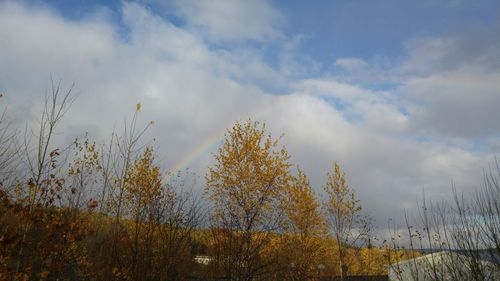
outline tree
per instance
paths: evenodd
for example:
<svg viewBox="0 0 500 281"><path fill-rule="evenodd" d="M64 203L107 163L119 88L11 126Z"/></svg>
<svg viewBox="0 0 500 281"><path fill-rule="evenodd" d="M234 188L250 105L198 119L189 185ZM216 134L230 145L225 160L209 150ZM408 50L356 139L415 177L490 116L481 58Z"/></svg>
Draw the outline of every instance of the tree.
<svg viewBox="0 0 500 281"><path fill-rule="evenodd" d="M321 263L321 259L325 249L321 239L325 239L326 230L324 218L320 210L320 205L311 187L309 180L303 171L298 169L297 173L286 192L286 198L283 202L283 208L287 217L285 228L287 232L282 239L283 255L285 258L288 275L287 280L307 280L312 276L316 275L318 271L318 267Z"/></svg>
<svg viewBox="0 0 500 281"><path fill-rule="evenodd" d="M67 147L58 148L54 146L60 122L74 100L70 90L63 92L58 85L53 84L51 93L46 96L38 127L32 131L28 129L21 144L17 138L17 130L11 128L5 115L0 114L0 280L187 280L194 272L195 236L201 217L199 200L191 193L184 191L185 180L164 182L160 166L156 163L153 148L142 144L141 138L151 123L141 130L136 124L141 105L137 104L132 122L126 122L123 135L119 136L113 132L110 142L102 150L85 136Z"/></svg>
<svg viewBox="0 0 500 281"><path fill-rule="evenodd" d="M362 208L359 201L355 197L354 190L349 187L346 180L345 175L341 170L338 164L334 163L332 173L327 174L328 178L323 190L326 192L327 198L323 205L327 215L327 221L332 231L338 246L338 252L340 276L341 280L347 273L350 262L347 258L348 249L356 243L369 232L370 227L367 220L361 215Z"/></svg>
<svg viewBox="0 0 500 281"><path fill-rule="evenodd" d="M113 130L109 143L102 147L100 160L102 180L102 184L99 210L104 214L114 218L114 222L111 226L109 247L110 251L107 249L100 254L104 257L109 257L108 266L120 268L122 263L121 259L124 255L119 245L121 243L120 238L126 235L127 228L121 222L122 218L127 210L124 210L126 204L125 199L127 188L127 181L130 177L129 172L131 172L134 164L134 159L137 159L145 148L143 138L148 129L152 126L153 122L150 122L143 126L138 125L139 114L141 110L142 105L138 102L135 106L135 111L130 121L124 120L123 129L122 133L118 134Z"/></svg>
<svg viewBox="0 0 500 281"><path fill-rule="evenodd" d="M416 219L405 214L405 231L403 235L395 232L391 239L395 250L410 249L410 255L406 255L408 262L391 264L389 274L396 280L415 280L430 279L439 281L446 280L472 280L476 281L493 280L498 280L500 275L500 166L496 160L494 166L485 172L482 185L473 191L472 196L466 196L458 193L454 186L452 191L453 199L448 201L434 202L424 196ZM420 259L414 259L418 252L426 253L431 252Z"/></svg>
<svg viewBox="0 0 500 281"><path fill-rule="evenodd" d="M7 194L0 185L0 249L0 280L40 279L79 279L84 277L88 262L88 257L81 247L83 239L92 232L92 205L83 206L80 212L67 207L74 207L68 199L80 193L82 185L77 183L88 182L84 179L90 176L89 170L93 170L93 164L79 156L89 155L88 147L82 148L82 153L75 153L75 161L73 166L81 171L82 164L86 167L86 173L72 172L66 173L65 160L68 156L69 149L59 149L54 146L54 139L61 120L73 102L72 87L64 93L59 84L52 83L52 90L45 97L38 125L35 130L27 130L22 142L16 142L15 156L23 164L16 167L19 169L17 175L7 174L11 178L7 181L15 184L15 193ZM17 141L14 134L1 134L4 140ZM9 147L2 142L1 152L9 151ZM72 185L68 184L70 176L73 180ZM2 152L1 157L10 156Z"/></svg>
<svg viewBox="0 0 500 281"><path fill-rule="evenodd" d="M12 187L15 186L17 178L16 172L19 165L19 146L16 145L19 131L11 127L11 123L7 116L7 109L1 104L2 108L0 114L0 188L7 191L11 191ZM0 102L2 101L3 95L0 91Z"/></svg>
<svg viewBox="0 0 500 281"><path fill-rule="evenodd" d="M147 275L148 268L151 268L153 252L153 243L158 224L155 223L160 215L159 210L160 210L163 196L173 196L169 194L166 194L162 188L160 167L154 164L154 156L152 148L146 147L143 153L135 159L134 164L128 173L125 182L124 198L127 204L130 218L133 223L132 230L132 239L130 255L131 257L131 274L135 280L148 280Z"/></svg>
<svg viewBox="0 0 500 281"><path fill-rule="evenodd" d="M62 92L61 83L55 84L52 79L52 87L50 95L46 95L37 133L32 132L26 132L23 145L23 161L27 167L30 178L28 185L29 189L28 199L31 212L37 204L47 205L52 203L50 198L47 193L54 181L53 180L60 171L61 165L56 162L61 153L60 149L51 147L56 129L76 98L72 93L74 83L66 92ZM31 142L34 137L36 140L33 147Z"/></svg>
<svg viewBox="0 0 500 281"><path fill-rule="evenodd" d="M75 99L72 94L73 84L66 92L62 92L61 83L56 84L51 80L51 90L50 94L46 94L37 132L30 131L25 133L24 140L21 148L22 152L21 158L28 173L29 179L26 184L18 184L16 187L16 195L23 198L18 201L29 206L27 217L32 218L35 214L35 209L41 207L48 207L53 205L55 200L60 198L59 194L62 190L65 181L61 176L61 165L59 161L61 150L53 147L53 139L55 135L55 131L58 127L63 117L68 111ZM23 257L29 256L25 253L29 229L32 230L34 225L33 220L27 220L22 225L22 232L20 246L18 252L19 259L16 261L15 271L18 275L22 269L24 262L25 268L29 268L30 260ZM52 220L52 214L45 215L47 220ZM43 239L36 237L38 244ZM32 144L33 137L37 140Z"/></svg>
<svg viewBox="0 0 500 281"><path fill-rule="evenodd" d="M96 144L88 139L88 135L86 133L82 140L76 139L74 143L74 148L73 161L69 164L68 171L68 176L71 186L70 191L66 197L67 201L65 205L69 208L76 212L84 208L84 206L90 204L94 205L98 203L96 200L85 200L93 195L91 188L96 186L100 174L102 170L100 163L100 159L101 157L96 149Z"/></svg>
<svg viewBox="0 0 500 281"><path fill-rule="evenodd" d="M223 144L215 156L215 164L210 168L206 177L206 192L213 205L212 222L214 231L213 236L215 247L217 263L229 280L253 280L264 277L270 267L270 261L264 259L265 249L271 242L271 235L278 230L282 224L283 215L279 206L286 188L290 181L290 171L289 156L285 148L279 148L279 139L273 139L270 135L266 135L265 126L249 120L244 123L238 122L227 133Z"/></svg>

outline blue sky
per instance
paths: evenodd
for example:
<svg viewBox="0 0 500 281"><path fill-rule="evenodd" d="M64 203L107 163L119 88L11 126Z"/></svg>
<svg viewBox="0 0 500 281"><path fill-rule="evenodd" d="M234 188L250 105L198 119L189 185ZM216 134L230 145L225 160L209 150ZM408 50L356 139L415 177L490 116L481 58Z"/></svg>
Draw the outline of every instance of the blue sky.
<svg viewBox="0 0 500 281"><path fill-rule="evenodd" d="M492 0L483 0L475 1L453 0L400 1L394 0L372 1L299 1L271 1L270 3L283 17L280 23L284 33L291 37L298 36L303 38L300 50L316 61L323 63L322 71L328 71L331 63L341 57L356 57L369 60L379 56L400 60L405 54L404 42L416 37L426 37L457 33L467 29L487 27L498 22L500 17L500 2ZM73 20L79 20L99 11L105 10L109 17L121 26L120 8L123 1L76 0L67 1L59 0L45 1L35 0L26 2L32 5L47 5L58 11L60 15ZM186 21L176 11L175 5L167 1L139 1L158 15L178 26L186 26ZM268 63L274 64L273 58L279 50L272 42L245 42L245 44L254 44L268 52ZM227 42L211 42L214 47L224 48L231 44Z"/></svg>
<svg viewBox="0 0 500 281"><path fill-rule="evenodd" d="M367 210L384 226L386 218L405 209L412 209L423 188L430 197L441 198L449 195L452 180L462 192L470 192L480 183L482 172L500 151L500 1L435 0L409 1L227 1L195 0L83 1L27 1L0 1L0 91L5 93L2 105L11 109L12 120L21 124L35 122L44 90L49 86L51 74L67 86L74 82L79 97L60 130L58 144L65 144L86 130L99 142L108 136L111 129L132 112L137 101L143 103L142 122L156 121L151 131L165 167L176 167L213 135L248 117L263 121L275 136L285 134L283 140L295 163L300 164L319 193L327 172L335 160L340 163ZM217 141L188 161L191 171L203 176L217 146Z"/></svg>
<svg viewBox="0 0 500 281"><path fill-rule="evenodd" d="M307 1L287 1L279 2L278 6L289 14L292 32L310 34L311 38L308 53L317 54L316 59L334 59L338 57L359 57L368 59L377 55L388 56L401 56L404 42L415 36L437 36L475 25L491 24L492 21L498 20L499 6L498 1L462 1L468 3L460 3L460 1L403 1L391 0L389 1L319 1L314 3Z"/></svg>

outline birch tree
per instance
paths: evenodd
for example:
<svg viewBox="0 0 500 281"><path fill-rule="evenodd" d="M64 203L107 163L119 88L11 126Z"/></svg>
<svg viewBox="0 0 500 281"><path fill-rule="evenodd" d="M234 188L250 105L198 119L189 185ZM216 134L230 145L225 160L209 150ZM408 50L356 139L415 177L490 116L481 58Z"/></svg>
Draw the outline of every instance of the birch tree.
<svg viewBox="0 0 500 281"><path fill-rule="evenodd" d="M279 146L279 139L273 139L266 131L265 125L248 120L244 123L238 122L226 133L224 142L215 156L215 164L210 168L206 177L206 192L213 205L212 219L216 251L217 263L227 279L233 280L256 280L263 279L269 272L271 266L270 261L264 259L266 248L271 242L272 233L279 230L283 216L279 207L284 191L290 180L290 172L289 155L285 148Z"/></svg>
<svg viewBox="0 0 500 281"><path fill-rule="evenodd" d="M331 172L327 174L327 183L323 186L327 197L323 205L327 216L327 222L332 232L334 238L338 246L338 252L340 277L341 281L347 273L350 262L347 255L348 249L354 245L369 232L369 225L362 213L362 207L359 200L356 199L354 190L348 184L346 180L345 174L337 163L334 164Z"/></svg>

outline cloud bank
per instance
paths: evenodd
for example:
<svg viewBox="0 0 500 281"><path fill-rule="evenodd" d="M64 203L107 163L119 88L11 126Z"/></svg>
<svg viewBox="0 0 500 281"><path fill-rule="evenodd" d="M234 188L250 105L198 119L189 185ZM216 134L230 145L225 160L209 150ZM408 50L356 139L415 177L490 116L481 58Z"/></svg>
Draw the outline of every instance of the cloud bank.
<svg viewBox="0 0 500 281"><path fill-rule="evenodd" d="M390 58L337 58L330 62L311 61L301 47L308 40L286 31L286 17L266 1L239 1L210 5L208 1L180 1L159 6L183 21L179 24L145 2L122 2L112 17L104 7L77 19L67 18L51 6L12 2L0 2L0 90L6 93L5 103L12 109L13 120L20 123L36 118L45 89L49 86L51 74L68 86L75 81L79 96L61 129L67 141L86 130L97 140L105 138L133 109L137 101L143 104L142 122L155 121L151 131L166 167L178 167L182 161L201 177L222 138L222 133L236 121L250 117L265 121L275 137L284 134L283 141L293 158L309 176L318 193L334 160L341 164L367 211L372 213L380 225L385 225L387 218L412 208L424 189L427 195L442 199L449 194L452 180L466 193L479 184L483 170L500 150L500 110L500 52L497 25L477 32L459 33L438 37L414 37L402 44L405 56ZM200 151L186 159L196 148Z"/></svg>

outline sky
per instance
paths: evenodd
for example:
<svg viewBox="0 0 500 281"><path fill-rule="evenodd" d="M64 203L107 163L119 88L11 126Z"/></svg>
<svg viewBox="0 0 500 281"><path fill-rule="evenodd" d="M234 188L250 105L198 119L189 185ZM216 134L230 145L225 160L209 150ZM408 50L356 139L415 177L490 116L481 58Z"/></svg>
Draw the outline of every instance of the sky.
<svg viewBox="0 0 500 281"><path fill-rule="evenodd" d="M201 189L207 166L213 163L213 154L222 142L224 131L237 121L250 118L264 122L274 137L283 136L282 142L292 156L291 160L307 173L318 195L334 160L341 165L364 208L382 228L388 220L414 209L423 192L432 199L450 198L452 181L458 190L467 194L480 185L483 172L500 152L500 1L433 0L327 1L245 1L213 0L65 1L0 1L0 91L4 93L0 106L8 108L11 120L17 124L36 122L45 91L50 88L51 77L68 89L74 81L78 98L58 130L58 143L66 143L85 132L101 143L132 114L138 101L142 106L139 122L155 121L147 136L157 147L163 166L174 171L188 169L200 178L195 188Z"/></svg>

